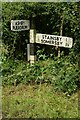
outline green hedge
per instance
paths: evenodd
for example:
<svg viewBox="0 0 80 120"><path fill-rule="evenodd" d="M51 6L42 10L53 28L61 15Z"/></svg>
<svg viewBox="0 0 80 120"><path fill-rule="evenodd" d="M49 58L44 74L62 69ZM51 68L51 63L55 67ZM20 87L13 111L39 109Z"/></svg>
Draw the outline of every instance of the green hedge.
<svg viewBox="0 0 80 120"><path fill-rule="evenodd" d="M16 85L20 83L27 84L34 84L43 83L47 82L47 83L52 85L55 90L62 91L70 94L77 90L78 87L77 86L79 80L79 76L80 72L78 69L78 66L76 62L76 64L70 63L70 61L68 57L64 57L63 59L63 57L59 58L56 57L54 60L50 59L40 60L41 61L36 61L35 64L31 65L29 63L17 60L8 60L8 59L2 63L3 65L2 73L3 79L3 85Z"/></svg>

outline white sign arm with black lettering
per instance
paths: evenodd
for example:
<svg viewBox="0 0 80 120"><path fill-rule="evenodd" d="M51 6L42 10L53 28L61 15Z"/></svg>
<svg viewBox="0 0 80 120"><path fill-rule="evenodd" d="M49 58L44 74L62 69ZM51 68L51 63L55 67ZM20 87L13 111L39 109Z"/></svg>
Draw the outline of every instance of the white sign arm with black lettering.
<svg viewBox="0 0 80 120"><path fill-rule="evenodd" d="M18 31L29 30L30 28L30 21L28 20L11 20L11 30L14 31Z"/></svg>
<svg viewBox="0 0 80 120"><path fill-rule="evenodd" d="M54 35L50 35L37 33L36 36L36 43L44 44L49 45L57 46L62 47L71 48L73 43L73 39L69 37L60 36Z"/></svg>

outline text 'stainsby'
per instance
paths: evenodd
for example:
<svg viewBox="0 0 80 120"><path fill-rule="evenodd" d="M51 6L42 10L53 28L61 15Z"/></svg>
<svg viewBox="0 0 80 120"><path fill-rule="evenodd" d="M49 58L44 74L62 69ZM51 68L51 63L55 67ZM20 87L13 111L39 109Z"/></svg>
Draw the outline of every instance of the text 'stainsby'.
<svg viewBox="0 0 80 120"><path fill-rule="evenodd" d="M62 45L61 39L63 38L59 37L55 37L46 35L42 35L41 43L45 43L43 44L47 43L57 45L61 44Z"/></svg>
<svg viewBox="0 0 80 120"><path fill-rule="evenodd" d="M36 37L36 43L44 44L56 46L65 47L71 48L72 46L72 41L73 43L72 39L73 38L60 36L53 35L41 34L37 34Z"/></svg>

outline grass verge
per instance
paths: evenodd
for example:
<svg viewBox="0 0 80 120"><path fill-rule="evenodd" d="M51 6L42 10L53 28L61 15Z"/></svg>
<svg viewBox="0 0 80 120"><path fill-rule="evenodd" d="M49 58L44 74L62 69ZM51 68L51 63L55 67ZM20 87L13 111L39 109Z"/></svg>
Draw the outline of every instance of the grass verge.
<svg viewBox="0 0 80 120"><path fill-rule="evenodd" d="M71 96L65 96L65 94L61 92L56 92L52 89L54 88L48 84L44 83L46 84L32 85L26 85L20 84L17 86L8 86L3 87L2 92L2 106L3 118L78 118L78 94L76 93Z"/></svg>

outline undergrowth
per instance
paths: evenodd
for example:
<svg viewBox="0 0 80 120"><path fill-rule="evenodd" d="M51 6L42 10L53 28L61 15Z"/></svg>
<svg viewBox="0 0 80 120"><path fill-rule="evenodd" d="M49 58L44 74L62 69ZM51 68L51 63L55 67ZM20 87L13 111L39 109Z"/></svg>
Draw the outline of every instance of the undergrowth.
<svg viewBox="0 0 80 120"><path fill-rule="evenodd" d="M19 60L15 60L9 59L6 58L2 60L2 82L3 86L6 85L18 85L20 83L27 84L31 84L46 83L46 82L52 85L55 90L62 91L66 93L66 94L70 94L74 93L77 89L78 79L79 81L79 75L80 71L79 71L77 63L71 63L69 57L67 56L68 57L63 57L59 58L55 57L54 60L50 59L50 58L48 59L36 61L35 63L31 65L25 61L25 62Z"/></svg>

